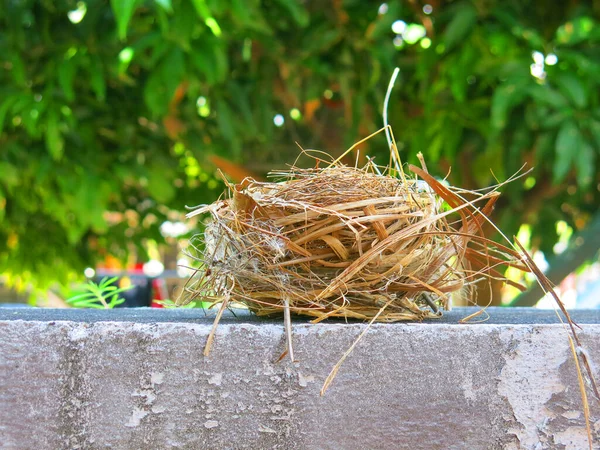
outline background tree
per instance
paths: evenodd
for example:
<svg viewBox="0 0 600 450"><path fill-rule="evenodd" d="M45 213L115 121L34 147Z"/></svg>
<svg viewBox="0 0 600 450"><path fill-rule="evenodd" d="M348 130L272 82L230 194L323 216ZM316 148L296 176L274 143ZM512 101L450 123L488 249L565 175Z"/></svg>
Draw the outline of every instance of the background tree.
<svg viewBox="0 0 600 450"><path fill-rule="evenodd" d="M135 245L142 252L145 238L160 240L159 224L182 211L183 206L213 201L222 189L213 172L217 164L233 179L252 174L258 176L292 161L298 152L294 142L336 154L381 126L381 107L390 74L397 65L402 72L388 110L404 160L413 161L418 150L424 152L431 171L442 177L452 168L448 181L470 189L485 187L516 172L525 163L536 168L527 179L508 185L494 219L511 236L524 223L531 225L532 245L550 255L557 240L556 222L563 221L575 230L584 230L599 205L600 100L598 90L600 67L600 29L597 25L600 3L578 1L558 4L519 0L476 2L463 1L397 2L269 0L103 0L71 1L28 0L17 2L5 1L0 8L0 271L13 282L32 282L41 287L67 278L106 253L122 256ZM385 162L386 142L381 137L368 142L361 150Z"/></svg>

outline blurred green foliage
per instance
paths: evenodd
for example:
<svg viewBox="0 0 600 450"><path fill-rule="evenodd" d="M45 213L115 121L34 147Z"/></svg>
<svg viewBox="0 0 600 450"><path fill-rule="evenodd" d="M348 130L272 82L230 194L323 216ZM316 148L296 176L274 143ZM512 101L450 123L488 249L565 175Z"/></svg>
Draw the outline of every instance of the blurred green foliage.
<svg viewBox="0 0 600 450"><path fill-rule="evenodd" d="M32 281L39 286L66 279L105 253L123 256L133 245L143 252L143 239L161 239L159 225L185 206L213 201L222 189L214 174L214 160L230 162L227 174L262 173L295 160L296 141L305 148L318 148L336 154L381 126L381 107L390 74L397 65L402 71L390 103L389 115L403 158L414 163L416 152L423 151L431 172L444 177L451 166L450 182L471 189L485 187L516 172L525 163L536 168L529 178L507 185L496 219L509 236L524 222L530 223L536 245L549 253L557 238L555 224L559 219L580 230L599 205L600 100L599 95L600 51L599 2L453 1L407 2L264 0L87 0L5 0L0 7L0 271L20 283ZM386 163L386 143L381 136L363 146L364 151ZM279 113L284 122L276 127L273 119Z"/></svg>

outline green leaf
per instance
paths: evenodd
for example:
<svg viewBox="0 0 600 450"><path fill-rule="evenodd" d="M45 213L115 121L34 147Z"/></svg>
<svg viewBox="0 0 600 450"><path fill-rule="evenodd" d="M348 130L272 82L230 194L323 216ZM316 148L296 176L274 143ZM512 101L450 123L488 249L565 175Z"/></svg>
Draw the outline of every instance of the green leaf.
<svg viewBox="0 0 600 450"><path fill-rule="evenodd" d="M215 81L218 82L223 82L228 78L229 74L229 63L227 51L227 48L222 45L213 45L213 51L215 75L216 76Z"/></svg>
<svg viewBox="0 0 600 450"><path fill-rule="evenodd" d="M298 26L302 27L306 27L310 22L309 15L306 9L302 6L298 0L276 0L281 6L285 8L292 17Z"/></svg>
<svg viewBox="0 0 600 450"><path fill-rule="evenodd" d="M185 63L182 50L177 47L172 47L157 67L153 70L144 87L144 98L149 108L155 116L164 116L168 111L168 106L175 92L177 87L185 75Z"/></svg>
<svg viewBox="0 0 600 450"><path fill-rule="evenodd" d="M199 35L198 19L197 15L192 4L188 2L184 2L177 7L177 12L170 21L164 13L160 15L165 17L166 23L160 26L163 28L163 34L165 34L187 53L195 52L197 50L191 47L190 41ZM208 37L202 34L202 41Z"/></svg>
<svg viewBox="0 0 600 450"><path fill-rule="evenodd" d="M71 202L71 206L76 215L76 219L82 227L87 228L93 224L104 224L103 212L106 208L106 196L102 188L102 183L98 177L91 173L78 182L78 186Z"/></svg>
<svg viewBox="0 0 600 450"><path fill-rule="evenodd" d="M165 11L169 13L173 13L173 9L171 0L155 0L153 1L165 10Z"/></svg>
<svg viewBox="0 0 600 450"><path fill-rule="evenodd" d="M59 66L58 71L58 81L60 86L67 101L72 102L75 98L75 93L73 85L75 75L77 66L74 58L64 60Z"/></svg>
<svg viewBox="0 0 600 450"><path fill-rule="evenodd" d="M458 7L452 19L445 29L442 41L445 47L446 51L448 51L464 40L471 31L477 21L477 12L471 3L466 2L456 6Z"/></svg>
<svg viewBox="0 0 600 450"><path fill-rule="evenodd" d="M569 106L568 100L566 98L563 94L556 90L555 90L548 86L533 85L529 89L529 93L531 97L535 99L539 103L544 104L559 109L568 108Z"/></svg>
<svg viewBox="0 0 600 450"><path fill-rule="evenodd" d="M227 91L230 92L241 117L244 119L249 135L255 135L257 132L257 127L251 107L249 99L251 96L236 83L232 82L227 84Z"/></svg>
<svg viewBox="0 0 600 450"><path fill-rule="evenodd" d="M67 299L66 302L77 308L92 308L96 307L97 304L95 299L84 300L72 299Z"/></svg>
<svg viewBox="0 0 600 450"><path fill-rule="evenodd" d="M16 102L19 96L15 95L14 96L10 96L3 99L5 100L0 104L0 134L1 136L4 126L4 124L5 118L9 110Z"/></svg>
<svg viewBox="0 0 600 450"><path fill-rule="evenodd" d="M557 74L554 79L560 90L576 107L582 109L586 107L588 103L588 95L580 77L577 77L572 74L566 73L561 74Z"/></svg>
<svg viewBox="0 0 600 450"><path fill-rule="evenodd" d="M108 304L108 308L112 309L113 308L125 302L125 299L118 297L118 295L114 295ZM124 290L129 290L129 288L128 288Z"/></svg>
<svg viewBox="0 0 600 450"><path fill-rule="evenodd" d="M492 97L491 112L491 124L492 128L499 131L506 127L508 116L512 108L522 100L524 96L524 91L523 86L513 83L505 84L496 89Z"/></svg>
<svg viewBox="0 0 600 450"><path fill-rule="evenodd" d="M175 188L171 182L171 178L161 166L156 165L151 167L148 173L148 191L153 198L158 202L163 204L167 203L173 199L176 192Z"/></svg>
<svg viewBox="0 0 600 450"><path fill-rule="evenodd" d="M118 276L113 276L115 277L103 277L98 286L101 289L108 287L118 280ZM90 286L95 287L95 283L94 283L90 281Z"/></svg>
<svg viewBox="0 0 600 450"><path fill-rule="evenodd" d="M81 294L70 297L67 300L68 303L72 303L80 301L80 300L94 298L94 294L90 292L86 292Z"/></svg>
<svg viewBox="0 0 600 450"><path fill-rule="evenodd" d="M544 129L550 129L557 128L561 123L571 116L563 111L560 111L555 113L545 115L541 117L540 123Z"/></svg>
<svg viewBox="0 0 600 450"><path fill-rule="evenodd" d="M592 18L584 16L585 17L579 17L566 23L558 28L556 32L556 39L558 43L563 44L571 45L579 43L588 39L593 31L597 27L596 22Z"/></svg>
<svg viewBox="0 0 600 450"><path fill-rule="evenodd" d="M101 59L95 57L92 61L89 67L90 80L90 84L94 93L99 101L103 102L106 97L106 84L103 71Z"/></svg>
<svg viewBox="0 0 600 450"><path fill-rule="evenodd" d="M577 171L577 181L579 186L583 188L588 187L593 180L596 172L595 167L596 154L592 145L585 141L582 141L581 145L576 154L575 164Z"/></svg>
<svg viewBox="0 0 600 450"><path fill-rule="evenodd" d="M205 0L191 0L198 15L203 20L205 24L211 31L216 37L221 37L222 31L217 21L211 14L210 10L207 5Z"/></svg>
<svg viewBox="0 0 600 450"><path fill-rule="evenodd" d="M558 133L555 146L556 154L553 171L554 179L555 183L562 181L570 170L573 163L577 157L577 153L580 149L581 145L581 136L578 127L574 121L569 120L563 123Z"/></svg>
<svg viewBox="0 0 600 450"><path fill-rule="evenodd" d="M194 7L198 15L201 19L206 19L211 16L210 10L205 0L191 0Z"/></svg>
<svg viewBox="0 0 600 450"><path fill-rule="evenodd" d="M211 59L209 55L201 51L197 51L189 55L190 61L194 69L199 72L203 74L206 78L206 82L212 85L215 81L217 77L214 68L211 63ZM196 71L196 76L200 75ZM198 78L202 79L201 77Z"/></svg>
<svg viewBox="0 0 600 450"><path fill-rule="evenodd" d="M134 12L138 0L111 0L110 3L117 22L118 35L121 40L125 40L127 33L127 28L130 20Z"/></svg>
<svg viewBox="0 0 600 450"><path fill-rule="evenodd" d="M49 110L46 122L46 126L45 141L47 150L54 160L57 161L62 158L64 150L64 141L59 128L59 118L57 110Z"/></svg>
<svg viewBox="0 0 600 450"><path fill-rule="evenodd" d="M600 150L600 121L591 121L589 125L589 129L595 141L595 147Z"/></svg>
<svg viewBox="0 0 600 450"><path fill-rule="evenodd" d="M217 116L217 120L220 132L225 139L231 142L236 139L236 135L233 124L234 118L230 108L227 103L224 99L220 99L216 104Z"/></svg>
<svg viewBox="0 0 600 450"><path fill-rule="evenodd" d="M17 85L21 85L21 86L26 84L26 77L25 66L22 60L18 54L14 53L10 59L12 76L15 81Z"/></svg>
<svg viewBox="0 0 600 450"><path fill-rule="evenodd" d="M260 5L255 3L249 2L245 0L231 0L231 12L234 19L247 28L266 35L271 35L274 33L264 18L262 14Z"/></svg>
<svg viewBox="0 0 600 450"><path fill-rule="evenodd" d="M342 38L343 29L331 29L328 27L318 27L316 28L312 28L306 35L302 42L302 51L308 54L320 53L328 50L337 42Z"/></svg>
<svg viewBox="0 0 600 450"><path fill-rule="evenodd" d="M569 63L574 63L578 70L576 74L583 79L582 75L586 75L595 79L600 71L600 63L597 58L593 57L594 53L589 53L574 49L570 50L566 48L560 50L560 60Z"/></svg>
<svg viewBox="0 0 600 450"><path fill-rule="evenodd" d="M10 189L11 188L19 184L19 177L17 168L12 164L6 161L0 161L0 182L1 182Z"/></svg>
<svg viewBox="0 0 600 450"><path fill-rule="evenodd" d="M531 28L526 28L522 31L521 35L529 44L531 48L544 48L545 44L545 41L537 31Z"/></svg>

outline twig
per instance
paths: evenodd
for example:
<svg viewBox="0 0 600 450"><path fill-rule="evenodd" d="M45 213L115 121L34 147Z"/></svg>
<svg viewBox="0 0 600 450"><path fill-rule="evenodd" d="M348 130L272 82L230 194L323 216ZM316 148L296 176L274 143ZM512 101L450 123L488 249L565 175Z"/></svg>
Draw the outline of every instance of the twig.
<svg viewBox="0 0 600 450"><path fill-rule="evenodd" d="M388 306L392 303L393 299L391 299L384 305L383 305L377 313L370 321L354 342L343 355L340 359L335 365L326 379L322 388L319 395L323 396L328 388L331 384L336 376L341 366L354 349L359 342L363 337L372 325Z"/></svg>
<svg viewBox="0 0 600 450"><path fill-rule="evenodd" d="M215 319L210 333L209 335L203 352L204 356L209 356L210 352L214 339L216 332L217 327L225 309L226 309L228 302L228 298L225 298L223 301Z"/></svg>
<svg viewBox="0 0 600 450"><path fill-rule="evenodd" d="M289 356L291 361L294 362L294 357L292 341L292 332L291 315L289 301L287 297L284 300L284 324L286 335L288 351Z"/></svg>

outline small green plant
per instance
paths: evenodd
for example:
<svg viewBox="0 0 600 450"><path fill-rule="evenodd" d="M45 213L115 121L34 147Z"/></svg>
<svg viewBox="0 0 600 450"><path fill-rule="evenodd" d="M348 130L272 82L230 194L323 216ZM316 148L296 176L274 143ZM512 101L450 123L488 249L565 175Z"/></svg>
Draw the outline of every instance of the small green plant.
<svg viewBox="0 0 600 450"><path fill-rule="evenodd" d="M167 309L176 308L202 308L207 309L212 303L210 302L192 301L184 305L177 305L177 303L169 299L165 299L161 300L154 301Z"/></svg>
<svg viewBox="0 0 600 450"><path fill-rule="evenodd" d="M109 278L105 277L98 284L90 280L87 284L83 285L83 289L85 292L71 297L66 300L72 306L80 308L111 309L125 302L125 299L119 297L119 293L132 289L132 285L120 288L112 284L119 278L117 277Z"/></svg>

